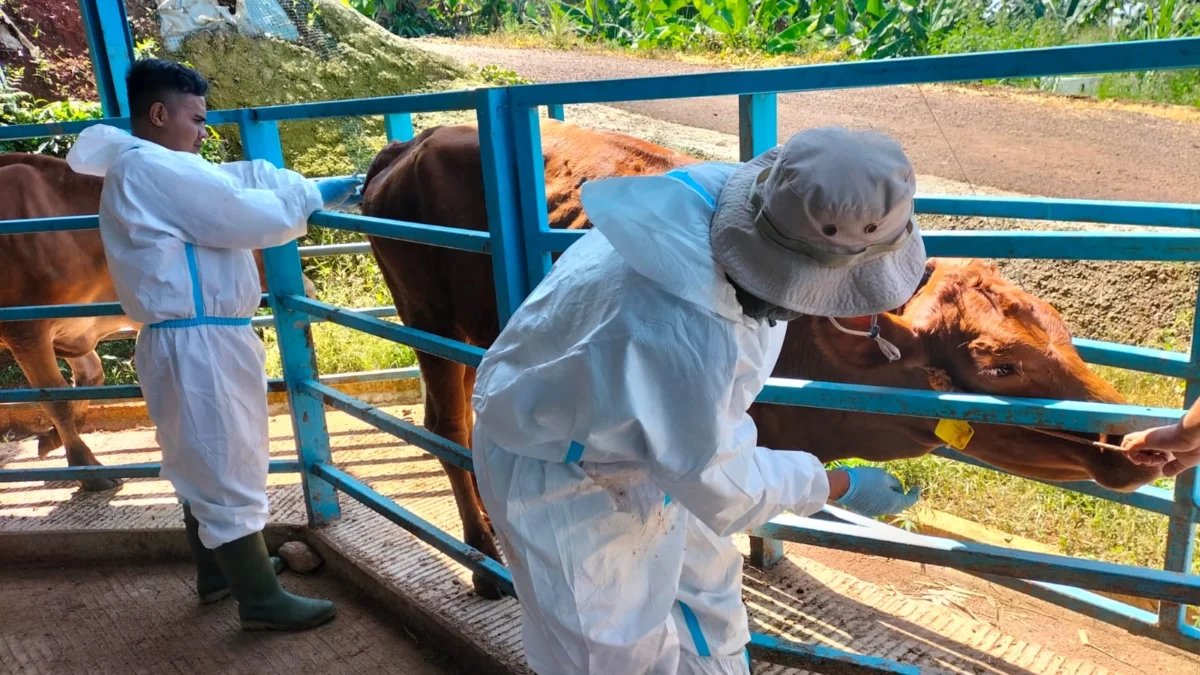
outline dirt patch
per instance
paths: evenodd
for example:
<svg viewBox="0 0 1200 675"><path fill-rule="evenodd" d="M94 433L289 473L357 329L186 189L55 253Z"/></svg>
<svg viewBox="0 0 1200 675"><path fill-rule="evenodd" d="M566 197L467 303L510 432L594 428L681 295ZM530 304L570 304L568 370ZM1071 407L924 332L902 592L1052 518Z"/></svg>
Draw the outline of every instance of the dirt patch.
<svg viewBox="0 0 1200 675"><path fill-rule="evenodd" d="M51 101L72 98L93 101L98 100L88 53L87 41L77 0L36 0L17 4L7 3L2 7L17 27L39 50L41 56L27 53L15 54L0 54L0 61L19 70L23 89L39 99Z"/></svg>
<svg viewBox="0 0 1200 675"><path fill-rule="evenodd" d="M1147 638L1135 636L1120 628L1084 616L953 569L797 544L787 543L786 548L790 560L814 560L835 569L846 571L864 582L875 584L889 591L925 601L952 613L966 616L989 625L1018 640L1043 646L1061 657L1089 662L1113 672L1150 675L1200 672L1200 657ZM1026 673L1030 671L1000 668L986 673ZM1090 672L1065 667L1060 672ZM763 574L747 568L748 575ZM1087 637L1086 645L1081 638L1081 632Z"/></svg>

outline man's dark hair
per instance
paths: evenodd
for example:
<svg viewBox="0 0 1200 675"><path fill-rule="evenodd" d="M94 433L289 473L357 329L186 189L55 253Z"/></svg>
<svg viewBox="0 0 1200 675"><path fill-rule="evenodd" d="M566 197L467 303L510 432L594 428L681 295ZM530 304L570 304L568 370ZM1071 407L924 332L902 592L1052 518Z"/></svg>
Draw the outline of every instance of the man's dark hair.
<svg viewBox="0 0 1200 675"><path fill-rule="evenodd" d="M156 102L165 102L168 97L178 95L206 96L209 86L207 81L195 70L174 62L158 59L142 59L137 61L130 67L126 80L132 118L137 119L148 115L151 107Z"/></svg>

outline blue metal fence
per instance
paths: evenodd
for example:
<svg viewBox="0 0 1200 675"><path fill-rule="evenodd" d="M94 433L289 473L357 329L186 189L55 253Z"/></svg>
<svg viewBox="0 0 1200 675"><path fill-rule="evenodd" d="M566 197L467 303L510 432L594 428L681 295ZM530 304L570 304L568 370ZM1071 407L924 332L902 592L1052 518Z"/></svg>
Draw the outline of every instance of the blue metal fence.
<svg viewBox="0 0 1200 675"><path fill-rule="evenodd" d="M1200 66L1200 39L1174 40L638 79L538 85L214 112L212 119L239 125L247 157L283 164L277 121L382 114L390 138L411 137L411 112L475 109L479 124L489 231L484 233L342 214L315 213L312 224L493 255L499 314L503 322L550 269L550 253L565 250L580 233L549 231L537 108L548 105L551 116L561 117L563 104L725 95L739 95L743 159L775 145L775 92ZM960 568L1192 651L1200 650L1200 632L1184 623L1183 605L1200 603L1200 578L1190 574L1198 506L1194 470L1178 478L1174 493L1152 487L1121 495L1087 482L1059 486L1169 516L1166 570L1156 570L1017 551L912 534L830 507L814 518L782 517L756 531L755 549L765 563L784 539ZM313 365L310 320L331 321L474 367L483 354L478 348L303 297L300 279L300 250L294 243L264 252L271 305L280 342L299 455L298 462L276 464L275 470L301 469L311 523L317 526L339 516L338 491L361 502L469 568L512 590L507 569L404 509L332 463L324 414L328 404L464 468L471 468L470 451L322 384ZM1085 431L1117 433L1178 420L1181 410L942 393L816 382L772 380L759 399L764 402ZM926 235L931 255L1065 259L1200 261L1200 232L931 232ZM1048 199L922 196L917 205L921 213L1068 220L1188 228L1200 224L1200 206ZM1091 362L1186 378L1188 404L1200 394L1200 330L1196 330L1189 356L1090 340L1076 341ZM758 657L816 669L836 663L886 672L916 672L911 666L755 635L750 647ZM152 475L153 466L0 471L0 481ZM0 390L0 401L109 397L119 386L46 391ZM94 227L94 219L49 219L0 224L0 233ZM5 308L0 321L80 314L84 308ZM86 124L0 128L0 139L75 132ZM1163 600L1157 616L1092 592L1099 590ZM112 307L92 306L95 314L111 313Z"/></svg>

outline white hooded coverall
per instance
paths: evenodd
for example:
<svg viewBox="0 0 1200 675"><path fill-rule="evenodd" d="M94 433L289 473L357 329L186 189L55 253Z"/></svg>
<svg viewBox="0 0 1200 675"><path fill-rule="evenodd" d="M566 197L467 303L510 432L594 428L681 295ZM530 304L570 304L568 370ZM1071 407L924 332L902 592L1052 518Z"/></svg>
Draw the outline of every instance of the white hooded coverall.
<svg viewBox="0 0 1200 675"><path fill-rule="evenodd" d="M662 176L607 179L583 185L583 204L595 228L569 249L513 317L479 365L475 395L474 461L480 492L507 557L522 606L524 648L531 667L540 674L746 673L747 618L741 598L741 557L729 536L790 510L807 516L823 507L830 491L822 464L810 454L757 448L757 430L747 411L775 366L787 327L746 318L709 247L709 226L721 188L735 167L727 164L700 164Z"/></svg>
<svg viewBox="0 0 1200 675"><path fill-rule="evenodd" d="M261 299L261 285L252 250L282 245L305 234L309 215L323 206L318 188L298 173L277 168L261 160L214 165L195 154L173 151L102 124L83 131L66 159L75 172L105 177L98 219L108 265L123 310L144 326L138 337L135 355L139 379L162 453L162 476L172 483L181 502L188 503L200 525L199 538L210 549L262 530L267 520L268 425L263 345L249 323Z"/></svg>

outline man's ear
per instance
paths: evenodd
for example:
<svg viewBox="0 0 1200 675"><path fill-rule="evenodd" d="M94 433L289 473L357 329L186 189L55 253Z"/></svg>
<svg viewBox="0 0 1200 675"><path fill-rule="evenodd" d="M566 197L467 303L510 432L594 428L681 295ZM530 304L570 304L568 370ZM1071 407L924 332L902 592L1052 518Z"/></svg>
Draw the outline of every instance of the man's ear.
<svg viewBox="0 0 1200 675"><path fill-rule="evenodd" d="M152 126L161 127L165 125L169 112L163 102L154 102L149 109L147 117Z"/></svg>
<svg viewBox="0 0 1200 675"><path fill-rule="evenodd" d="M827 319L816 321L815 338L823 354L850 369L868 369L886 366L892 364L881 350L878 342L867 337L847 334L839 330ZM885 312L877 317L880 336L897 347L901 354L901 361L906 367L926 361L922 342L910 323L902 317ZM871 329L871 316L836 319L844 328L865 332Z"/></svg>

